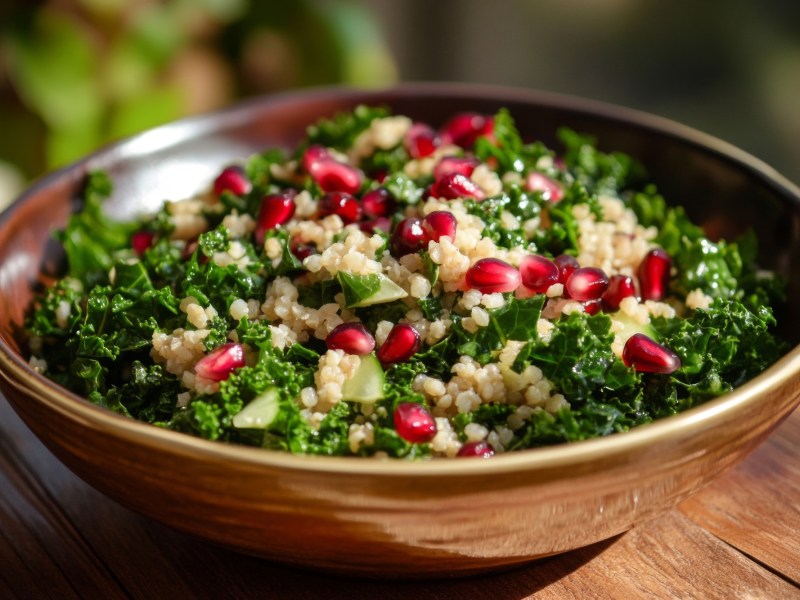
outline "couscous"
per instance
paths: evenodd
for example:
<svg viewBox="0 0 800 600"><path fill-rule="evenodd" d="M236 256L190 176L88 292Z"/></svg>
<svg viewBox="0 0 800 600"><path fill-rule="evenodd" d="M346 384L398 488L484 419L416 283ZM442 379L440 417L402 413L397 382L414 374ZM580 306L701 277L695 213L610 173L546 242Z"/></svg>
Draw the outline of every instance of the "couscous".
<svg viewBox="0 0 800 600"><path fill-rule="evenodd" d="M437 127L376 107L364 107L317 122L294 150L271 149L238 165L224 166L202 196L167 200L159 213L128 223L109 222L100 208L112 185L102 172L88 176L84 207L59 234L69 262L68 274L40 296L28 319L32 367L107 409L160 426L210 439L306 454L409 458L489 456L505 452L608 435L676 413L728 391L764 370L781 355L782 343L771 333L775 324L770 307L780 298L780 281L756 267L753 235L731 243L710 240L677 208L669 207L629 156L598 151L591 138L561 130L562 152L522 139L506 109L495 114L459 113Z"/></svg>

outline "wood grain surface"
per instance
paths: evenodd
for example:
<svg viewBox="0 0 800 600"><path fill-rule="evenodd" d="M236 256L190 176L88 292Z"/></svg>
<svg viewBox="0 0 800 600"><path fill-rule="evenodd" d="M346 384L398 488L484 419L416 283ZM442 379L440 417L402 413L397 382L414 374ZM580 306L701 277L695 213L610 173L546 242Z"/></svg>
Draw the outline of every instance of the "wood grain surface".
<svg viewBox="0 0 800 600"><path fill-rule="evenodd" d="M796 412L746 461L665 516L611 540L510 571L466 579L388 582L350 579L280 565L241 555L180 534L135 514L102 496L68 471L33 436L0 397L0 598L239 598L346 599L355 598L420 599L480 598L510 600L533 598L800 598L800 412Z"/></svg>

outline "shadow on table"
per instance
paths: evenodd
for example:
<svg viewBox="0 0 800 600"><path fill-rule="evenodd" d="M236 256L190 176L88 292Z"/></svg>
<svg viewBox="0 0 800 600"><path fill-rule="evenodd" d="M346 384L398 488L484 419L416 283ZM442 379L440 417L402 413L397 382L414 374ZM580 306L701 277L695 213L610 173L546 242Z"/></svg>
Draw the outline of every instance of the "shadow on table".
<svg viewBox="0 0 800 600"><path fill-rule="evenodd" d="M344 599L351 600L365 598L424 600L428 598L444 600L452 598L465 599L516 600L529 597L568 576L613 545L622 536L618 536L581 549L498 572L452 579L398 580L370 580L318 572L269 562L205 544L194 549L206 560L212 557L228 581L235 580L236 584L227 590L231 598L291 598L295 600L307 598ZM216 587L215 597L223 591Z"/></svg>
<svg viewBox="0 0 800 600"><path fill-rule="evenodd" d="M516 600L527 597L565 578L613 545L620 536L575 551L495 573L469 577L419 581L359 579L301 569L243 555L185 535L136 514L100 494L66 469L33 435L0 396L0 597L41 598L61 597L237 599L241 598L342 599L468 599Z"/></svg>

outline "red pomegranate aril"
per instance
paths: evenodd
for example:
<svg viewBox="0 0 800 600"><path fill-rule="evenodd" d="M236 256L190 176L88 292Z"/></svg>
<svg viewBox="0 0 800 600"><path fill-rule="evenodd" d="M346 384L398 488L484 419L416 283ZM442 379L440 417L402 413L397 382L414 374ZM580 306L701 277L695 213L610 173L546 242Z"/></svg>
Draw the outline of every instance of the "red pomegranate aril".
<svg viewBox="0 0 800 600"><path fill-rule="evenodd" d="M431 195L438 198L452 199L463 198L473 198L477 200L482 200L485 196L485 194L478 184L466 176L455 172L445 174L441 179L434 182L431 189Z"/></svg>
<svg viewBox="0 0 800 600"><path fill-rule="evenodd" d="M618 310L621 302L624 298L636 295L635 284L632 277L620 274L610 276L608 288L602 297L603 309L607 312L613 312Z"/></svg>
<svg viewBox="0 0 800 600"><path fill-rule="evenodd" d="M364 194L361 199L361 206L364 217L368 219L375 219L388 216L394 212L395 203L390 193L384 188L377 188Z"/></svg>
<svg viewBox="0 0 800 600"><path fill-rule="evenodd" d="M220 346L207 355L200 359L195 366L195 374L205 379L216 382L227 380L233 371L242 367L245 365L245 360L244 349L242 345L237 343L227 343Z"/></svg>
<svg viewBox="0 0 800 600"><path fill-rule="evenodd" d="M466 177L470 177L480 162L477 158L469 156L460 157L456 156L445 156L436 165L434 169L434 176L435 180L439 180L445 175L451 173L460 173Z"/></svg>
<svg viewBox="0 0 800 600"><path fill-rule="evenodd" d="M412 159L422 158L431 155L439 145L440 141L436 131L427 124L418 122L413 124L406 133L404 137L404 147Z"/></svg>
<svg viewBox="0 0 800 600"><path fill-rule="evenodd" d="M369 221L360 222L359 227L362 231L371 235L377 230L387 233L391 233L391 225L392 223L390 219L386 217L379 217Z"/></svg>
<svg viewBox="0 0 800 600"><path fill-rule="evenodd" d="M609 279L605 272L600 269L593 267L579 267L572 272L565 284L565 290L572 299L582 302L600 299L603 295L608 287L609 283Z"/></svg>
<svg viewBox="0 0 800 600"><path fill-rule="evenodd" d="M569 277L579 266L578 261L570 255L562 254L555 257L553 261L559 269L559 283L565 284Z"/></svg>
<svg viewBox="0 0 800 600"><path fill-rule="evenodd" d="M310 256L318 253L316 246L311 244L298 244L292 246L291 249L292 254L299 260L301 261Z"/></svg>
<svg viewBox="0 0 800 600"><path fill-rule="evenodd" d="M236 195L241 196L247 194L251 189L251 184L242 168L238 166L230 166L222 170L215 180L213 185L213 189L216 196L221 196L223 192L230 192Z"/></svg>
<svg viewBox="0 0 800 600"><path fill-rule="evenodd" d="M671 259L667 252L661 248L654 248L647 253L639 266L637 273L639 281L640 292L643 300L648 300L661 301L667 294L669 285L671 264Z"/></svg>
<svg viewBox="0 0 800 600"><path fill-rule="evenodd" d="M398 257L417 252L424 248L427 243L427 235L424 230L420 219L415 217L407 217L401 221L396 225L391 237L391 246L393 255Z"/></svg>
<svg viewBox="0 0 800 600"><path fill-rule="evenodd" d="M384 342L377 351L376 355L378 359L382 364L387 365L406 361L420 349L422 341L420 335L415 328L408 324L402 323L393 326Z"/></svg>
<svg viewBox="0 0 800 600"><path fill-rule="evenodd" d="M563 197L563 189L557 182L542 174L537 172L530 172L526 179L525 188L529 191L536 192L540 192L544 200L554 203L560 201Z"/></svg>
<svg viewBox="0 0 800 600"><path fill-rule="evenodd" d="M323 195L319 200L318 209L320 218L333 214L338 215L344 224L354 223L360 220L362 212L361 206L356 198L349 193L340 191L338 192L329 192Z"/></svg>
<svg viewBox="0 0 800 600"><path fill-rule="evenodd" d="M493 119L494 118L473 112L464 112L456 115L446 122L444 126L440 129L440 135L443 144L454 144L465 148L469 148L473 146L478 136L483 135L490 135L493 130Z"/></svg>
<svg viewBox="0 0 800 600"><path fill-rule="evenodd" d="M502 260L494 258L485 258L479 260L466 271L466 283L468 288L476 289L484 293L511 292L517 289L521 283L521 276L519 270Z"/></svg>
<svg viewBox="0 0 800 600"><path fill-rule="evenodd" d="M348 354L359 355L365 355L371 353L375 347L375 339L362 323L354 322L343 323L334 328L328 335L326 339L326 345L329 350L342 350Z"/></svg>
<svg viewBox="0 0 800 600"><path fill-rule="evenodd" d="M322 161L328 160L332 160L331 155L325 147L320 145L315 144L309 146L305 151L302 158L302 166L306 172L311 173L316 164Z"/></svg>
<svg viewBox="0 0 800 600"><path fill-rule="evenodd" d="M130 243L133 250L137 256L142 256L148 248L152 247L155 240L155 234L149 231L141 230L132 234Z"/></svg>
<svg viewBox="0 0 800 600"><path fill-rule="evenodd" d="M437 428L435 420L429 411L422 405L410 402L404 402L398 404L394 411L393 418L394 424L398 435L403 439L411 443L426 443L431 441L435 436L437 432Z"/></svg>
<svg viewBox="0 0 800 600"><path fill-rule="evenodd" d="M600 312L602 305L602 301L599 299L582 302L583 306L585 312L590 315L594 315Z"/></svg>
<svg viewBox="0 0 800 600"><path fill-rule="evenodd" d="M644 334L636 333L627 340L623 348L622 359L623 363L639 372L670 374L678 370L681 365L680 358L668 348L658 343Z"/></svg>
<svg viewBox="0 0 800 600"><path fill-rule="evenodd" d="M555 262L541 255L526 255L520 262L519 268L522 284L527 288L537 293L545 293L550 286L559 283L560 274L559 269Z"/></svg>
<svg viewBox="0 0 800 600"><path fill-rule="evenodd" d="M457 225L457 221L455 216L452 212L446 211L433 211L424 217L422 221L422 226L427 236L428 240L439 242L440 238L444 236L449 237L451 241L455 240Z"/></svg>
<svg viewBox="0 0 800 600"><path fill-rule="evenodd" d="M493 449L486 441L474 441L463 444L457 453L457 457L466 457L489 458L495 454Z"/></svg>
<svg viewBox="0 0 800 600"><path fill-rule="evenodd" d="M294 214L296 206L294 200L296 193L294 190L287 190L282 192L265 195L262 199L256 224L255 233L255 237L256 241L259 245L263 244L265 233L270 230L275 229L279 226L284 224L290 220Z"/></svg>
<svg viewBox="0 0 800 600"><path fill-rule="evenodd" d="M360 189L364 176L359 169L338 161L332 157L325 147L313 145L307 148L303 156L302 163L304 168L324 192L343 192L354 194Z"/></svg>

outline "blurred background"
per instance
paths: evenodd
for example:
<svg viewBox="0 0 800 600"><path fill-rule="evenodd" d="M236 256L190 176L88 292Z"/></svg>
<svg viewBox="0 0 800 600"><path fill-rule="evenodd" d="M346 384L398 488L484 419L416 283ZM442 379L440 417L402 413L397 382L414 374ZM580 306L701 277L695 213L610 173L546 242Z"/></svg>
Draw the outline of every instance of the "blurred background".
<svg viewBox="0 0 800 600"><path fill-rule="evenodd" d="M617 103L668 117L720 137L765 160L795 182L800 183L800 5L796 0L724 0L653 2L626 0L506 0L500 3L477 0L293 0L50 0L45 2L2 0L0 11L0 206L10 201L29 180L80 157L107 142L182 116L212 110L243 98L279 90L338 83L359 86L384 86L401 81L424 80L478 82L548 90Z"/></svg>

